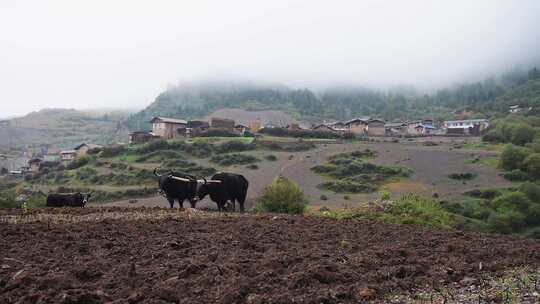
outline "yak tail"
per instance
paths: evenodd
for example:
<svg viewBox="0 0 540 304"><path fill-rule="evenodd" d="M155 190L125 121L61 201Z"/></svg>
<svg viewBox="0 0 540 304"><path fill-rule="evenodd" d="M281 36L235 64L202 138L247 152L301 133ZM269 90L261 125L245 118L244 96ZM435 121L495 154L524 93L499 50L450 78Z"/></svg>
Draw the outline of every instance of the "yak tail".
<svg viewBox="0 0 540 304"><path fill-rule="evenodd" d="M249 187L249 183L247 179L242 175L240 176L244 183L242 186L242 192L239 199L240 199L240 202L244 203L246 199L247 195L248 187Z"/></svg>

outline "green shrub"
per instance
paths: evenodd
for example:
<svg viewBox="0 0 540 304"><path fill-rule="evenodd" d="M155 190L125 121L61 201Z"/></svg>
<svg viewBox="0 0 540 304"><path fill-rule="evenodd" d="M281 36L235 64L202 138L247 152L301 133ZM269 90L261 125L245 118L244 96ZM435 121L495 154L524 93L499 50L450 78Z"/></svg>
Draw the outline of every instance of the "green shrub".
<svg viewBox="0 0 540 304"><path fill-rule="evenodd" d="M219 153L225 153L238 152L247 151L255 149L255 145L251 144L249 144L239 141L228 141L216 147L216 151Z"/></svg>
<svg viewBox="0 0 540 304"><path fill-rule="evenodd" d="M504 174L504 178L511 181L524 181L529 180L529 177L527 173L522 171L523 170L516 169Z"/></svg>
<svg viewBox="0 0 540 304"><path fill-rule="evenodd" d="M503 150L500 157L500 167L506 170L511 170L520 169L523 167L523 163L525 159L531 152L525 148L512 145L506 145Z"/></svg>
<svg viewBox="0 0 540 304"><path fill-rule="evenodd" d="M391 199L391 193L388 191L381 191L380 194L380 200L385 201L386 201Z"/></svg>
<svg viewBox="0 0 540 304"><path fill-rule="evenodd" d="M491 230L499 233L508 234L518 230L524 226L525 220L525 215L518 211L509 211L505 213L500 213L492 214L488 220L488 224Z"/></svg>
<svg viewBox="0 0 540 304"><path fill-rule="evenodd" d="M96 154L101 153L100 156L103 157L113 157L122 154L126 152L126 147L122 145L111 145L113 146L108 146L100 148L93 149L89 151L89 154Z"/></svg>
<svg viewBox="0 0 540 304"><path fill-rule="evenodd" d="M86 156L83 156L76 159L67 165L66 168L68 170L72 170L80 168L88 164L90 159L90 158Z"/></svg>
<svg viewBox="0 0 540 304"><path fill-rule="evenodd" d="M275 155L271 154L266 156L265 155L265 159L269 161L277 161L278 159Z"/></svg>
<svg viewBox="0 0 540 304"><path fill-rule="evenodd" d="M271 184L264 189L262 195L257 200L255 208L256 212L273 212L278 213L299 214L303 213L307 205L308 201L301 188L293 182L282 176L278 176L273 180Z"/></svg>
<svg viewBox="0 0 540 304"><path fill-rule="evenodd" d="M234 154L228 154L216 155L211 158L210 161L218 164L223 166L240 165L244 165L253 163L261 161L259 159L255 157L250 155L240 154L232 153Z"/></svg>
<svg viewBox="0 0 540 304"><path fill-rule="evenodd" d="M536 179L540 179L540 153L533 153L528 156L524 159L523 164L524 168L530 177Z"/></svg>
<svg viewBox="0 0 540 304"><path fill-rule="evenodd" d="M75 176L77 179L82 181L87 180L94 176L96 176L98 172L94 169L89 167L83 167L85 168L80 168L80 169L76 171Z"/></svg>
<svg viewBox="0 0 540 304"><path fill-rule="evenodd" d="M137 158L135 162L145 162L152 161L157 162L165 160L174 159L180 159L184 157L185 156L181 153L173 150L157 150L159 151L154 151L143 155Z"/></svg>
<svg viewBox="0 0 540 304"><path fill-rule="evenodd" d="M379 186L367 183L360 183L344 180L336 180L334 181L330 181L319 184L318 188L325 190L329 190L338 193L368 193L376 191Z"/></svg>
<svg viewBox="0 0 540 304"><path fill-rule="evenodd" d="M464 193L465 195L477 198L488 199L492 199L502 194L500 190L488 188L489 189L475 189Z"/></svg>
<svg viewBox="0 0 540 304"><path fill-rule="evenodd" d="M306 138L311 138L332 139L339 138L340 134L329 132L318 131L310 130L295 130L283 128L262 128L258 133L266 134L279 137L283 137Z"/></svg>
<svg viewBox="0 0 540 304"><path fill-rule="evenodd" d="M531 201L536 203L540 203L540 185L529 182L525 182L519 186L519 191L525 194Z"/></svg>
<svg viewBox="0 0 540 304"><path fill-rule="evenodd" d="M525 194L520 192L508 192L496 198L492 201L492 205L498 212L517 211L524 213L526 213L528 209L531 204L531 202Z"/></svg>
<svg viewBox="0 0 540 304"><path fill-rule="evenodd" d="M203 137L237 137L240 135L239 134L228 129L220 128L211 128L199 134L198 136Z"/></svg>
<svg viewBox="0 0 540 304"><path fill-rule="evenodd" d="M523 146L524 145L533 141L534 138L536 133L535 129L528 125L523 124L513 128L512 133L511 142L514 144Z"/></svg>
<svg viewBox="0 0 540 304"><path fill-rule="evenodd" d="M472 173L466 172L468 173L453 173L447 176L450 177L448 178L459 180L471 180L477 177L477 175Z"/></svg>
<svg viewBox="0 0 540 304"><path fill-rule="evenodd" d="M137 151L138 154L145 154L159 150L165 150L169 148L169 143L165 140L159 139L161 140L155 140L145 144L138 148Z"/></svg>

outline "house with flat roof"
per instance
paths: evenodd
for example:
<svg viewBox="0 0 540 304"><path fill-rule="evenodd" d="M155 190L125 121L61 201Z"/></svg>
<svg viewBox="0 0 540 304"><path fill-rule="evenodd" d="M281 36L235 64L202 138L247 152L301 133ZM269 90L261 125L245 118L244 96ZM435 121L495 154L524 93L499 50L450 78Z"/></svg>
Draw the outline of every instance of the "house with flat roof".
<svg viewBox="0 0 540 304"><path fill-rule="evenodd" d="M446 134L452 134L475 135L480 135L483 131L489 127L489 121L486 119L471 119L467 120L454 120L444 121L442 125L442 129L444 130Z"/></svg>
<svg viewBox="0 0 540 304"><path fill-rule="evenodd" d="M182 119L169 118L163 117L155 117L150 121L153 127L152 134L156 136L160 137L164 139L171 139L180 136L185 136L185 132L187 127L187 121Z"/></svg>

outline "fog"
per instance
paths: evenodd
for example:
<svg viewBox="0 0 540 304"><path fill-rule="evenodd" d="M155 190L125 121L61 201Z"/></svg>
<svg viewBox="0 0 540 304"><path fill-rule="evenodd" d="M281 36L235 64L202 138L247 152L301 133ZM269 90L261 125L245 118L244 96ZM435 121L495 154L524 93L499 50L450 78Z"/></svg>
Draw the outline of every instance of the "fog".
<svg viewBox="0 0 540 304"><path fill-rule="evenodd" d="M423 90L481 78L520 65L526 68L538 59L540 52L540 1L430 1L317 1L313 0L261 1L51 1L0 0L0 116L16 115L46 107L93 108L109 107L138 109L150 103L167 86L186 80L235 78L284 84L294 87L322 88L332 85L357 85L382 88L399 85L413 85Z"/></svg>

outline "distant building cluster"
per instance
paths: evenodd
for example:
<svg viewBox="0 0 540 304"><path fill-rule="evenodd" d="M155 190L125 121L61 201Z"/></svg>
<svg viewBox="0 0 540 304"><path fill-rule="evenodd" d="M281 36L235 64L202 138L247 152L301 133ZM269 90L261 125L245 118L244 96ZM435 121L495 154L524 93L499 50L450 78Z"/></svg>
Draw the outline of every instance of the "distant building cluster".
<svg viewBox="0 0 540 304"><path fill-rule="evenodd" d="M23 155L28 159L25 165L8 172L12 175L22 175L31 172L38 172L43 164L47 162L52 163L61 163L65 165L87 154L89 150L101 147L100 145L82 143L71 150L60 150L55 146L49 146L49 145L41 147L37 151L29 149Z"/></svg>
<svg viewBox="0 0 540 304"><path fill-rule="evenodd" d="M241 123L235 123L235 120L224 118L212 117L210 121L200 120L185 120L176 118L160 117L154 117L150 122L152 125L152 131L137 131L129 134L129 144L136 144L144 143L155 139L171 139L181 137L196 137L206 132L214 130L242 135L248 132L255 134L263 127L276 127L270 123L263 126L260 120L251 121L248 125Z"/></svg>
<svg viewBox="0 0 540 304"><path fill-rule="evenodd" d="M444 121L438 129L432 119L417 120L402 122L386 122L380 119L374 119L367 117L363 118L357 118L344 122L340 121L315 125L312 130L314 130L338 133L352 133L356 135L367 136L419 136L442 135L448 134L457 135L478 135L489 126L488 120L484 119L461 120L449 121Z"/></svg>

